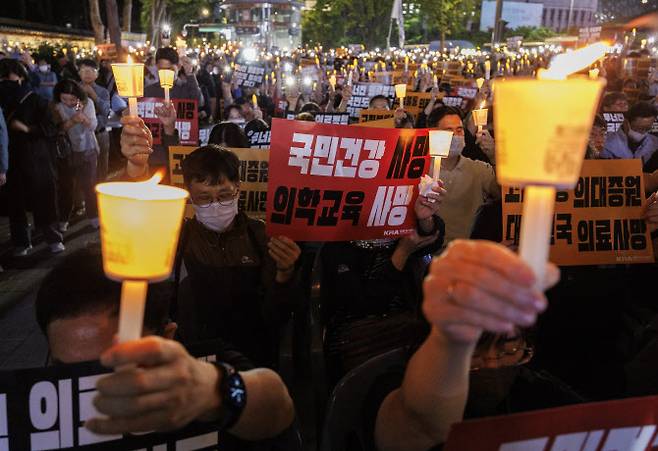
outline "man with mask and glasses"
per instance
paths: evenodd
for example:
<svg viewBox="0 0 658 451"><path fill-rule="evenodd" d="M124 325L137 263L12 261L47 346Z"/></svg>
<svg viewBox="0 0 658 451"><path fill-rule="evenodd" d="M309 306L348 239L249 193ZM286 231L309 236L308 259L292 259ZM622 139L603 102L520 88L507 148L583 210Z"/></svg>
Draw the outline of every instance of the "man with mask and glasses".
<svg viewBox="0 0 658 451"><path fill-rule="evenodd" d="M658 148L658 138L650 134L658 112L654 106L649 103L641 102L632 106L626 114L626 119L617 132L608 134L605 145L600 157L604 159L642 159L643 164L647 163L651 158Z"/></svg>
<svg viewBox="0 0 658 451"><path fill-rule="evenodd" d="M465 132L462 118L458 109L451 107L440 107L432 112L426 121L429 128L454 132L453 136L449 156L443 159L441 167L441 179L447 192L442 200L441 211L441 217L445 223L446 231L444 247L456 238L469 238L477 210L487 200L496 200L500 199L501 194L494 170L492 166L481 161L476 161L463 156L462 152L465 146Z"/></svg>
<svg viewBox="0 0 658 451"><path fill-rule="evenodd" d="M182 229L175 272L177 281L187 275L187 280L181 281L181 294L188 294L189 299L177 303L172 308L188 319L180 323L184 340L221 338L233 344L252 361L263 366L274 366L277 359L279 327L288 319L292 309L301 296L297 279L296 263L301 253L299 246L287 237L266 237L264 222L249 217L237 208L240 190L239 170L240 161L232 151L216 145L208 145L194 150L182 163L183 178L195 212L195 217L187 220ZM125 124L122 136L122 153L128 160L128 166L136 169L136 177L130 177L131 171L126 171L124 179L139 180L149 176L148 159L151 150L148 130L140 118L124 118Z"/></svg>

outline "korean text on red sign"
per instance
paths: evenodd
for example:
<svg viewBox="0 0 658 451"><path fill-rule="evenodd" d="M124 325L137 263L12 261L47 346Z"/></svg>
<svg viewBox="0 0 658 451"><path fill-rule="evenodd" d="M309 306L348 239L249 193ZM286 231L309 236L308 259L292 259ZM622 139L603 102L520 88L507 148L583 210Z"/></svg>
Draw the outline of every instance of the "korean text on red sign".
<svg viewBox="0 0 658 451"><path fill-rule="evenodd" d="M176 111L177 117L175 127L178 131L181 145L198 145L199 141L199 127L197 101L190 99L172 99ZM152 132L154 145L158 145L162 143L163 126L160 120L155 113L155 108L163 106L164 100L159 98L140 98L138 102L138 111L139 115Z"/></svg>
<svg viewBox="0 0 658 451"><path fill-rule="evenodd" d="M416 225L413 207L420 177L428 172L428 143L427 130L364 128L275 119L273 123L267 207L268 234L284 235L296 240L315 241L337 241L361 239L394 238L411 233Z"/></svg>
<svg viewBox="0 0 658 451"><path fill-rule="evenodd" d="M445 447L445 451L477 450L482 451L547 451L558 450L562 451L603 450L628 451L654 450L658 434L658 396L637 398L579 405L512 415L508 415L463 422L453 425Z"/></svg>

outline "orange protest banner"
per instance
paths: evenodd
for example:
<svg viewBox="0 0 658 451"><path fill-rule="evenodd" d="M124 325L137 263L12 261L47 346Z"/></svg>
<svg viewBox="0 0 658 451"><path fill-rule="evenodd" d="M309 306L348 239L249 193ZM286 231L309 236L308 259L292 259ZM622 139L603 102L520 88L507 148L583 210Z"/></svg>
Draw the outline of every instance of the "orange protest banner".
<svg viewBox="0 0 658 451"><path fill-rule="evenodd" d="M265 212L267 189L267 183L269 175L269 149L235 148L229 149L236 154L240 161L239 175L240 179L240 196L238 200L238 206L240 210L245 212L249 217L265 219ZM171 146L169 150L170 183L175 186L184 187L182 168L182 161L198 147L192 146ZM185 217L192 217L195 212L189 203L186 208Z"/></svg>
<svg viewBox="0 0 658 451"><path fill-rule="evenodd" d="M415 116L417 115L425 109L429 103L431 99L431 93L425 92L411 92L407 91L404 101L404 109L408 112ZM394 101L393 110L399 108L400 103L398 97Z"/></svg>
<svg viewBox="0 0 658 451"><path fill-rule="evenodd" d="M646 204L641 160L585 160L580 178L574 190L559 191L556 196L555 212L551 242L550 261L562 266L654 263L652 240L643 213ZM503 187L503 239L518 242L522 218L523 196L521 189L512 187Z"/></svg>
<svg viewBox="0 0 658 451"><path fill-rule="evenodd" d="M362 123L381 120L391 118L394 116L394 111L390 110L385 110L363 109L359 111L359 123Z"/></svg>
<svg viewBox="0 0 658 451"><path fill-rule="evenodd" d="M393 117L389 118L371 121L352 124L352 126L360 127L379 128L395 128L395 121Z"/></svg>

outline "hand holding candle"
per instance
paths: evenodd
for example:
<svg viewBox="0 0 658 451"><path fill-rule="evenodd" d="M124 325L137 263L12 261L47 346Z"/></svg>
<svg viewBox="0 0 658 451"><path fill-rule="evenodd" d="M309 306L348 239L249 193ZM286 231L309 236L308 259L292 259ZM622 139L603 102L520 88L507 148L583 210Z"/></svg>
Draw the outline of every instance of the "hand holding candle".
<svg viewBox="0 0 658 451"><path fill-rule="evenodd" d="M175 74L173 70L163 69L158 71L159 78L161 87L164 89L165 97L165 102L168 103L170 102L169 90L173 87Z"/></svg>
<svg viewBox="0 0 658 451"><path fill-rule="evenodd" d="M536 277L536 286L541 289L548 257L556 189L571 189L577 183L597 105L605 82L583 78L566 79L567 75L590 65L605 54L606 45L596 44L587 48L556 57L550 69L542 74L544 79L535 80L529 79L508 80L497 85L496 94L495 124L498 141L497 177L501 185L526 187L520 238L520 256L532 267Z"/></svg>
<svg viewBox="0 0 658 451"><path fill-rule="evenodd" d="M432 159L433 165L432 177L435 182L439 181L441 163L441 159L448 157L453 135L453 131L433 130L429 130L429 152Z"/></svg>
<svg viewBox="0 0 658 451"><path fill-rule="evenodd" d="M156 175L150 181L138 183L104 183L96 186L101 227L101 239L104 271L110 279L123 282L118 335L119 343L140 338L142 331L144 307L148 281L155 282L165 280L171 273L186 201L188 194L186 190L158 184L160 178Z"/></svg>
<svg viewBox="0 0 658 451"><path fill-rule="evenodd" d="M485 102L483 101L479 109L473 110L473 119L474 123L478 128L478 132L482 132L483 128L487 125L488 119L488 109L484 108Z"/></svg>

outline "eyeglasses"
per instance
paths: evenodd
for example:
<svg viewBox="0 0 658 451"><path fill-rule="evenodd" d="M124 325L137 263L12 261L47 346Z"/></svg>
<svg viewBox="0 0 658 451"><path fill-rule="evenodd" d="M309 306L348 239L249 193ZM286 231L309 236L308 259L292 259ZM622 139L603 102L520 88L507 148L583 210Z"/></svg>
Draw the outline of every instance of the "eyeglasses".
<svg viewBox="0 0 658 451"><path fill-rule="evenodd" d="M487 334L483 336L472 358L471 367L471 371L477 371L484 368L498 368L518 366L522 365L530 361L534 354L534 348L527 342L523 332L516 335L508 337L500 335L491 335Z"/></svg>
<svg viewBox="0 0 658 451"><path fill-rule="evenodd" d="M236 200L239 192L239 188L236 188L233 192L225 193L221 193L216 199L212 196L205 194L197 197L193 199L193 203L200 208L209 208L215 201L221 206L228 206L233 204Z"/></svg>

